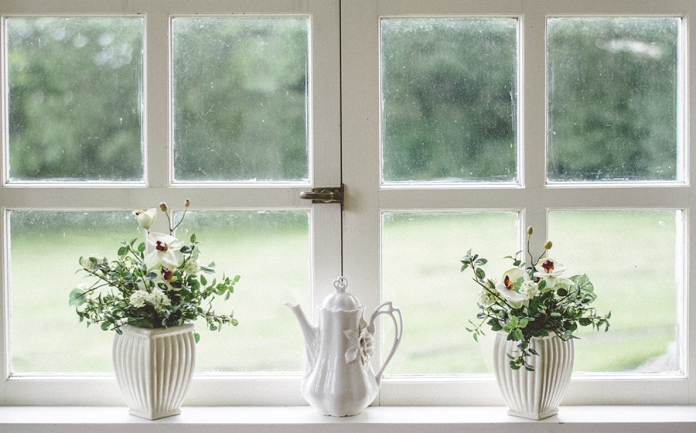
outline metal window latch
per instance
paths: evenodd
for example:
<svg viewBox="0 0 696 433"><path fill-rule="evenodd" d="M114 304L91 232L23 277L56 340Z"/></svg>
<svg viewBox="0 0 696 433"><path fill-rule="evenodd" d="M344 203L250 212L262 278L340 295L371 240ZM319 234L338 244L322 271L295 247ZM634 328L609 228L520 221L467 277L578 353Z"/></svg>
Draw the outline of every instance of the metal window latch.
<svg viewBox="0 0 696 433"><path fill-rule="evenodd" d="M312 200L312 203L336 203L343 204L344 194L344 184L339 187L327 187L313 188L312 191L304 191L300 193L300 198L303 199Z"/></svg>

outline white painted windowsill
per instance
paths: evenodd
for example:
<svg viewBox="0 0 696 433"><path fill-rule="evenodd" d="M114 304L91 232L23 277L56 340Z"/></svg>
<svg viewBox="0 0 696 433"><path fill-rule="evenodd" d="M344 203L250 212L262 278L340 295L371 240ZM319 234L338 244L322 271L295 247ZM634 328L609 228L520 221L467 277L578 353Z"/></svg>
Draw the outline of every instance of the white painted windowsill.
<svg viewBox="0 0 696 433"><path fill-rule="evenodd" d="M183 407L181 415L154 421L148 421L129 415L125 407L0 407L0 432L7 433L57 432L74 433L137 433L162 433L195 432L218 433L275 432L330 433L335 432L388 433L467 432L477 433L536 432L616 432L627 433L696 432L696 406L562 406L558 415L541 421L534 421L508 416L504 407L370 407L356 417L336 418L319 415L313 408L305 407Z"/></svg>

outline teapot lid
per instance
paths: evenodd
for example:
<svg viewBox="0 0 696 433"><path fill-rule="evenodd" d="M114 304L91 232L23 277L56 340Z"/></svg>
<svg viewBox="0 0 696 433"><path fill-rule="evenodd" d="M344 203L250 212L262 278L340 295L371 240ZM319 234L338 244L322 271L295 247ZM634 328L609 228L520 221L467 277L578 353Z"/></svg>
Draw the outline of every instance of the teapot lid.
<svg viewBox="0 0 696 433"><path fill-rule="evenodd" d="M352 311L362 308L358 300L351 294L345 291L348 284L347 279L342 276L332 282L337 292L325 298L322 308L326 310L337 311L337 310Z"/></svg>

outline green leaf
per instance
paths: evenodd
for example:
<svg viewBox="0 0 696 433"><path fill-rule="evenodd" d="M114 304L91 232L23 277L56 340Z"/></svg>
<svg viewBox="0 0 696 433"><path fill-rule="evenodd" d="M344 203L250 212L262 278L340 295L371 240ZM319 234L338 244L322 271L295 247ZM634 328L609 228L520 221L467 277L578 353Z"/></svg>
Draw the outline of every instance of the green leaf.
<svg viewBox="0 0 696 433"><path fill-rule="evenodd" d="M558 296L563 297L567 296L568 294L567 290L566 290L562 288L560 290L559 288L557 292Z"/></svg>
<svg viewBox="0 0 696 433"><path fill-rule="evenodd" d="M146 248L145 242L141 242L138 246L138 248L137 248L139 252L144 252Z"/></svg>
<svg viewBox="0 0 696 433"><path fill-rule="evenodd" d="M200 340L200 334L196 332L194 332L194 335L195 343L198 343Z"/></svg>
<svg viewBox="0 0 696 433"><path fill-rule="evenodd" d="M197 239L195 234L192 234L190 238L190 242L192 243L196 243L196 239Z"/></svg>
<svg viewBox="0 0 696 433"><path fill-rule="evenodd" d="M192 251L190 247L185 245L180 248L180 252L183 254L187 254L191 252Z"/></svg>
<svg viewBox="0 0 696 433"><path fill-rule="evenodd" d="M102 322L101 324L101 328L103 331L107 331L110 325L110 323L108 322Z"/></svg>
<svg viewBox="0 0 696 433"><path fill-rule="evenodd" d="M127 247L123 246L119 248L118 253L117 251L118 256L125 256L128 252L129 251Z"/></svg>
<svg viewBox="0 0 696 433"><path fill-rule="evenodd" d="M149 272L145 275L145 279L150 281L155 279L157 278L157 274L154 272Z"/></svg>
<svg viewBox="0 0 696 433"><path fill-rule="evenodd" d="M482 280L483 279L484 279L486 275L484 270L480 268L477 268L476 271L476 277Z"/></svg>
<svg viewBox="0 0 696 433"><path fill-rule="evenodd" d="M201 284L205 286L206 284L207 286L207 279L204 277L206 276L200 275L200 280Z"/></svg>
<svg viewBox="0 0 696 433"><path fill-rule="evenodd" d="M240 276L238 275L234 277L234 282L236 282L234 283L239 282L240 278Z"/></svg>
<svg viewBox="0 0 696 433"><path fill-rule="evenodd" d="M86 296L82 290L76 288L70 292L69 299L69 306L73 306L77 307L83 304L86 300Z"/></svg>

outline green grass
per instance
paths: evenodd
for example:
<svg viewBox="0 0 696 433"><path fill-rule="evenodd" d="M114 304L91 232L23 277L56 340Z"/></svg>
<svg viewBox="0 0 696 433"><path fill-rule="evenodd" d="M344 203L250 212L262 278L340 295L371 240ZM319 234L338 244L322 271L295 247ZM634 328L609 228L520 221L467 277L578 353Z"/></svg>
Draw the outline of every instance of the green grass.
<svg viewBox="0 0 696 433"><path fill-rule="evenodd" d="M391 299L403 311L405 327L402 345L386 371L390 374L437 374L491 372L492 334L477 344L463 328L476 316L476 287L468 274L459 273L459 259L470 247L491 261L485 267L490 276L498 277L510 264L501 258L516 251L516 215L511 213L477 214L417 214L395 213L386 216L383 238L383 299ZM675 341L675 221L674 212L618 212L551 213L550 230L554 244L552 256L569 266L569 272L586 272L595 284L598 297L596 305L600 312L612 310L612 329L606 334L583 329L576 343L576 371L630 371L650 364L665 354ZM217 304L215 309L227 313L233 309L240 326L218 332L201 331L197 363L197 371L301 371L304 347L301 332L292 314L281 304L285 300L309 305L309 246L307 212L243 212L191 213L180 233L181 238L195 231L204 253L202 261L216 261L219 271L242 277L230 302ZM95 253L113 258L121 239L139 236L128 213L109 219L108 231L98 224L105 217L80 219L79 228L70 227L61 213L13 212L11 255L11 325L13 372L111 372L111 334L79 324L73 308L67 306L68 293L80 282L77 260L80 256ZM391 345L391 322L386 322L386 345ZM672 364L654 369L678 368Z"/></svg>

